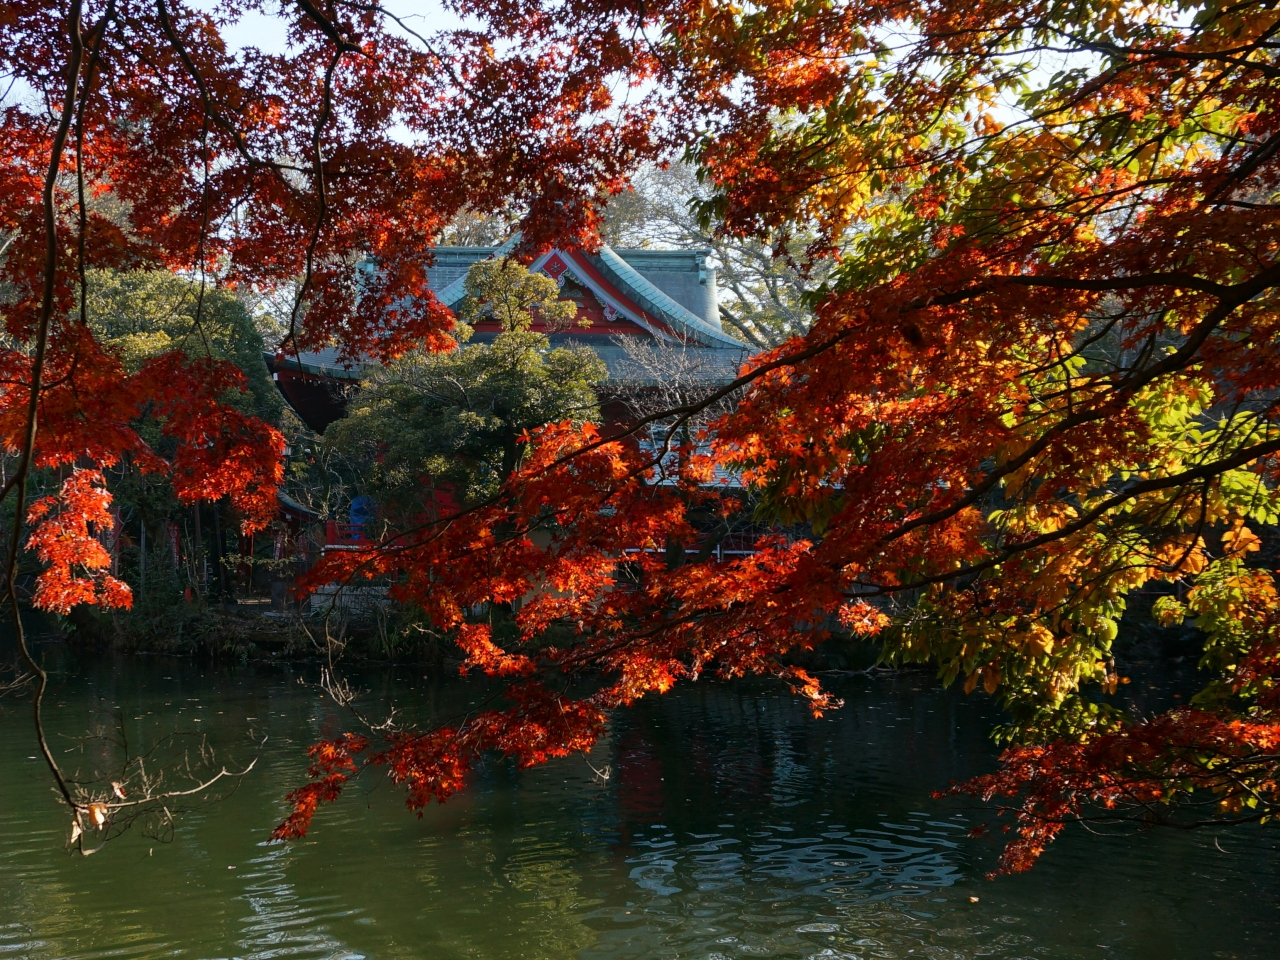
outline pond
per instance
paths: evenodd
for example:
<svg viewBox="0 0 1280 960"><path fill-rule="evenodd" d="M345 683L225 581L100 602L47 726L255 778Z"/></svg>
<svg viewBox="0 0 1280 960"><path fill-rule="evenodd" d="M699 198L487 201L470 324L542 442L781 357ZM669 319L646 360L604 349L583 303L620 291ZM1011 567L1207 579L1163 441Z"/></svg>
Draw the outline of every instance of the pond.
<svg viewBox="0 0 1280 960"><path fill-rule="evenodd" d="M281 796L304 778L304 745L341 729L342 716L299 677L315 677L307 667L213 667L157 658L78 660L63 653L51 703L57 743L73 764L86 728L120 719L134 744L173 730L199 730L235 756L260 758L233 796L183 813L170 843L133 830L88 859L65 854L66 825L35 752L25 703L0 701L0 955L44 960L98 957L273 958L580 958L584 960L776 958L1275 958L1280 922L1277 834L1264 829L1109 837L1072 829L1031 874L987 881L998 847L966 835L991 815L969 801L929 799L947 781L991 768L990 701L939 690L925 675L835 680L848 705L818 721L775 687L699 684L620 714L594 754L522 772L495 760L478 772L469 791L415 819L395 790L370 778L320 815L306 841L271 845L265 838L286 809ZM359 676L371 702L395 702L425 715L454 709L472 690L459 682L434 685L404 668Z"/></svg>

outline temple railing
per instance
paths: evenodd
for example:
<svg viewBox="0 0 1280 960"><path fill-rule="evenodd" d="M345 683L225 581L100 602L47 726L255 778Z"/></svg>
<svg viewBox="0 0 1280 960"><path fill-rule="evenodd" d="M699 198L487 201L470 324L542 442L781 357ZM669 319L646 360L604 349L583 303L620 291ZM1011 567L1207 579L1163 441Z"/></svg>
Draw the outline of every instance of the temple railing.
<svg viewBox="0 0 1280 960"><path fill-rule="evenodd" d="M369 546L371 542L365 535L364 524L357 524L345 523L331 520L326 522L325 539L325 550L342 549L357 549Z"/></svg>

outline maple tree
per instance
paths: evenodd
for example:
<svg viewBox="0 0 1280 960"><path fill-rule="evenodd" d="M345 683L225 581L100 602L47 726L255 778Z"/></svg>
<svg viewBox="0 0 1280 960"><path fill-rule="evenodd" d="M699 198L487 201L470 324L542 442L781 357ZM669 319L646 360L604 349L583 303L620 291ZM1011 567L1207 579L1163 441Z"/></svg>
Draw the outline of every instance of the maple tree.
<svg viewBox="0 0 1280 960"><path fill-rule="evenodd" d="M32 468L87 467L125 455L174 475L179 496L239 496L250 519L269 507L274 436L216 403L223 368L166 355L128 377L79 320L86 268L148 262L231 285L300 282L285 347L338 344L346 357L449 348L451 318L426 289L432 241L460 210L523 210L524 250L594 245L602 202L641 162L684 147L708 188L697 211L728 235L806 242L809 256L837 259L806 333L755 357L738 381L652 417L672 427L739 393L737 406L677 445L676 470L634 441L647 423L609 434L572 420L536 430L521 462L492 497L323 563L312 583L390 577L396 597L456 636L469 668L511 679L505 704L441 729L367 731L314 747L315 776L276 835L295 836L362 766L385 767L417 809L458 789L478 756L496 749L527 765L588 748L613 709L702 674L778 676L822 710L833 700L786 656L821 642L831 619L880 643L890 661L926 661L1004 700L1012 745L998 773L963 787L1013 804L1018 824L1003 867L1025 869L1069 818L1088 815L1240 820L1269 819L1276 804L1273 573L1250 562L1261 528L1276 523L1276 161L1279 14L1264 3L985 0L931 4L774 0L751 4L460 1L451 8L485 26L421 37L376 4L303 0L278 8L291 30L289 55L226 49L216 18L176 4L26 0L0 13L4 66L53 108L7 106L0 173L7 330L19 348L6 355L0 422L21 463L5 492L22 506ZM1112 644L1129 593L1154 581L1190 587L1182 604L1162 603L1162 618L1199 617L1214 680L1192 706L1145 719L1116 708ZM693 515L737 514L747 507L779 528L748 557L671 562L664 545L704 539ZM152 458L132 423L157 408L182 439L171 465ZM517 639L499 643L467 610L521 598ZM127 208L127 227L95 213L85 196L111 193ZM558 647L530 643L554 624L572 628ZM14 523L7 596L21 534ZM711 482L728 472L741 480L733 491Z"/></svg>
<svg viewBox="0 0 1280 960"><path fill-rule="evenodd" d="M227 498L248 531L273 517L283 438L265 422L225 401L246 385L231 363L176 343L133 368L127 344L109 343L88 319L102 270L168 270L196 284L195 325L199 329L219 290L296 287L284 337L289 350L339 342L344 356L395 357L410 347L451 348L452 316L429 295L425 279L434 238L467 203L494 210L524 199L531 242L589 237L599 216L594 197L616 185L629 167L664 147L647 102L606 111L610 77L650 72L654 59L611 29L592 35L609 18L603 9L574 23L582 37L554 22L496 9L509 41L498 50L481 34L457 28L430 41L375 4L230 2L212 11L168 0L22 0L0 9L0 70L7 78L0 146L0 283L6 342L0 357L0 437L11 460L0 493L10 513L4 590L26 667L37 679L34 708L41 749L82 837L119 799L81 796L62 774L44 738L39 716L48 678L28 647L20 617L19 559L28 546L50 566L36 580L36 602L55 611L83 601L127 604L127 589L102 577L96 539L108 495L97 476L127 459L134 471L167 476L181 503ZM287 50L231 49L221 35L227 23L253 12L280 18L287 31ZM40 499L29 517L27 502L34 487L59 488L56 505ZM163 453L147 439L159 423Z"/></svg>
<svg viewBox="0 0 1280 960"><path fill-rule="evenodd" d="M823 640L829 619L882 643L886 660L935 662L944 679L999 696L1011 714L1001 771L957 788L1013 805L1017 830L1000 867L1025 870L1068 820L1091 816L1185 823L1269 820L1277 802L1273 573L1244 563L1280 513L1275 487L1276 163L1275 13L1264 5L768 4L689 11L667 34L684 86L710 119L691 151L713 189L701 212L741 234L815 230L813 247L843 254L807 334L757 357L730 390L746 390L739 405L685 448L678 484L651 484L656 462L622 437L561 425L542 430L534 453L495 501L386 549L334 559L316 578L393 577L396 595L456 632L470 668L513 678L509 704L449 728L316 747L318 782L293 794L298 807L277 835L303 833L318 799L329 799L360 764L386 765L415 808L456 791L469 764L485 750L501 750L527 765L587 747L612 709L705 673L778 675L823 710L831 698L785 656ZM1153 717L1128 716L1113 699L1119 685L1112 648L1128 594L1153 582L1190 586L1186 607L1160 605L1165 620L1199 615L1214 680L1192 705ZM724 562L665 563L664 542L698 542L692 510L740 511L743 499L710 485L715 469L732 471L760 498L755 513L808 534L763 540L755 556ZM575 639L551 650L500 642L464 614L473 604L529 597L516 618L528 643L556 622L576 624ZM605 679L588 697L568 692L587 670ZM675 409L689 418L724 393Z"/></svg>

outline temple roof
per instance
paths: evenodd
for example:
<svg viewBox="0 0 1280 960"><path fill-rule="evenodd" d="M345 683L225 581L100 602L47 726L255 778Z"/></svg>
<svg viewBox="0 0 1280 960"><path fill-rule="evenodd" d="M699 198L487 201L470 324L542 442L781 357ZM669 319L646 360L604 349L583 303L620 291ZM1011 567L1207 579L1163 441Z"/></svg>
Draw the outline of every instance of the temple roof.
<svg viewBox="0 0 1280 960"><path fill-rule="evenodd" d="M713 347L743 349L743 344L724 332L720 321L715 269L709 262L710 250L661 250L641 249L616 251L604 243L597 254L587 254L580 251L551 250L529 265L532 272L542 271L562 283L567 275L592 292L599 300L652 335ZM468 270L476 261L508 255L519 240L518 234L499 247L442 247L435 250L435 260L428 275L432 290L446 306L453 307L465 297L464 283Z"/></svg>
<svg viewBox="0 0 1280 960"><path fill-rule="evenodd" d="M538 257L529 267L556 280L566 297L579 302L579 316L588 319L591 325L571 331L548 333L553 346L590 346L606 364L611 387L655 386L661 379L662 357L668 355L683 377L714 386L731 381L751 351L745 344L724 332L720 322L715 269L709 261L710 250L613 249L603 244L597 253L555 249ZM288 400L307 421L330 422L339 415L344 402L331 390L304 389L298 378L310 381L353 381L361 379L366 365L341 363L336 348L305 352L298 356L270 355L266 359ZM520 240L518 234L498 247L436 247L427 282L443 305L455 308L465 296L464 283L470 267L478 261L509 254ZM470 343L490 341L498 332L480 323ZM638 361L635 346L648 342L660 352ZM305 413L301 406L317 408Z"/></svg>

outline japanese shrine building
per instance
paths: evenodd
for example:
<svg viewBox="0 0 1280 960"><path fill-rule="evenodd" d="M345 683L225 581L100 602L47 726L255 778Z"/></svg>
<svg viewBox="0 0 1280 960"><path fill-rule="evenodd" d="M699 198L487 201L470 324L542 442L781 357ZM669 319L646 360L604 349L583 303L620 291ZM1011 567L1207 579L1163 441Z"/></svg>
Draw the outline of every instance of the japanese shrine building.
<svg viewBox="0 0 1280 960"><path fill-rule="evenodd" d="M731 381L750 352L746 346L723 331L719 315L715 269L709 262L710 250L615 250L604 244L597 253L554 249L535 260L529 268L557 280L564 298L578 303L578 320L589 320L591 325L547 334L553 346L588 346L605 362L610 378L600 387L603 411L608 419L625 416L620 409L610 409L623 392L654 386L659 373L638 366L627 351L624 338L638 337L666 344L697 361L683 365L696 370L699 381L710 387ZM362 378L362 368L341 365L333 349L293 356L270 355L267 362L286 400L308 425L319 432L343 415L347 388ZM464 281L470 267L480 260L507 255L517 245L518 235L499 247L439 247L429 274L430 287L443 304L453 309L465 297ZM499 331L496 324L479 323L471 343L491 341Z"/></svg>

